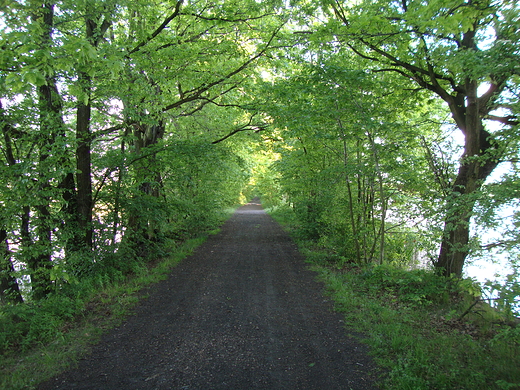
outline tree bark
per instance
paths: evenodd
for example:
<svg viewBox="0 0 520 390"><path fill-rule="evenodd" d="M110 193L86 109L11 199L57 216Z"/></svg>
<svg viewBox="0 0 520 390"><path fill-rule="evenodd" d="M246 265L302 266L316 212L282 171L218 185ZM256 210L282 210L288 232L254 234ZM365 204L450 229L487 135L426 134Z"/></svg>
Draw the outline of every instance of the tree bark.
<svg viewBox="0 0 520 390"><path fill-rule="evenodd" d="M40 139L39 152L39 187L38 201L36 206L37 216L35 221L36 227L37 241L35 245L37 249L37 254L31 256L27 261L31 276L31 285L34 299L40 299L46 296L51 290L50 270L52 266L52 235L50 205L50 186L48 174L49 168L47 161L52 153L56 129L63 126L62 114L62 104L55 81L53 76L47 76L45 85L38 87ZM36 22L41 23L42 29L41 43L43 47L51 46L54 10L54 5L46 2L41 10L42 14L37 16Z"/></svg>
<svg viewBox="0 0 520 390"><path fill-rule="evenodd" d="M91 250L93 243L92 211L93 207L92 179L91 156L91 143L92 137L90 124L92 107L91 102L92 78L82 66L77 69L78 75L78 83L84 95L84 99L78 98L76 118L76 139L77 143L76 152L76 164L77 172L76 176L77 186L77 200L76 207L77 223L79 231L79 236L77 242L78 246L86 249ZM111 24L109 13L103 16L103 20L101 23L101 16L92 7L88 2L85 9L85 29L86 37L92 47L97 48Z"/></svg>
<svg viewBox="0 0 520 390"><path fill-rule="evenodd" d="M76 158L76 162L77 172L76 176L77 186L77 218L79 233L78 245L91 250L93 244L92 240L93 236L92 229L92 184L91 161L91 136L90 125L91 115L90 88L91 80L89 76L85 74L81 74L79 81L88 95L88 104L82 102L78 103L77 112L76 139L77 139Z"/></svg>
<svg viewBox="0 0 520 390"><path fill-rule="evenodd" d="M454 118L464 118L464 122L458 119L458 124L465 136L465 144L464 151L457 175L446 203L446 210L442 243L438 259L434 266L445 276L454 275L458 277L462 276L463 267L470 248L468 247L470 234L470 222L475 204L477 200L477 193L494 169L498 165L498 161L491 156L490 152L495 149L491 141L491 135L483 129L477 92L478 87L476 81L466 80L466 90L467 102L465 107L460 105L450 105Z"/></svg>
<svg viewBox="0 0 520 390"><path fill-rule="evenodd" d="M13 276L14 268L10 254L9 245L7 240L8 232L4 225L0 230L0 241L3 249L0 250L0 302L7 303L19 303L23 302L18 283L15 277ZM5 118L4 111L0 101L0 119L1 129L5 144L3 148L6 160L8 166L14 166L16 162L13 151L11 136L12 127ZM2 219L6 218L4 215Z"/></svg>
<svg viewBox="0 0 520 390"><path fill-rule="evenodd" d="M23 299L16 279L13 275L15 271L11 258L9 249L9 245L7 241L7 231L4 229L0 229L0 241L2 248L0 251L0 303L22 303Z"/></svg>

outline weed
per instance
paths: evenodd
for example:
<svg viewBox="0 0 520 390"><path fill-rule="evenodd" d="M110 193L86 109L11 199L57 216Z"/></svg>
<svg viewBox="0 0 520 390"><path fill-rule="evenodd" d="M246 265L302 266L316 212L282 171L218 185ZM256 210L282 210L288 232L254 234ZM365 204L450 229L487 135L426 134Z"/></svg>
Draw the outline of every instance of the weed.
<svg viewBox="0 0 520 390"><path fill-rule="evenodd" d="M315 266L337 304L338 309L344 312L348 324L367 335L364 341L369 344L379 364L389 372L384 384L387 389L471 389L516 388L504 386L520 382L520 374L516 368L520 365L519 328L504 327L500 332L495 329L495 336L490 339L481 333L477 325L471 321L458 320L463 306L458 300L454 304L446 297L453 296L457 287L448 280L426 271L405 271L384 266L367 268L362 273L340 272L329 267ZM457 291L458 294L470 294L466 291Z"/></svg>

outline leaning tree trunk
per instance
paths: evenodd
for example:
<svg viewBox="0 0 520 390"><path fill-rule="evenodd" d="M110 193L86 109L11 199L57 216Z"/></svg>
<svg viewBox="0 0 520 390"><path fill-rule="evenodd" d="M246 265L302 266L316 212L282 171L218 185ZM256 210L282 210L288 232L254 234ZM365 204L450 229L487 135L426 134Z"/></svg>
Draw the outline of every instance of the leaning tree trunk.
<svg viewBox="0 0 520 390"><path fill-rule="evenodd" d="M477 179L476 172L480 171L477 162L462 162L455 182L446 204L446 211L444 225L444 233L439 256L436 266L444 275L448 276L454 274L461 277L463 268L469 250L470 222L475 201L474 195L481 185Z"/></svg>
<svg viewBox="0 0 520 390"><path fill-rule="evenodd" d="M498 161L491 152L496 150L491 141L492 135L483 129L477 94L477 84L473 81L467 81L467 104L464 111L464 125L459 119L458 124L465 136L465 147L458 173L447 200L442 243L438 259L435 265L445 276L454 275L461 278L465 261L469 252L470 222L475 204L477 202L478 192L487 178L498 164ZM455 112L454 117L460 117L459 112ZM452 107L452 112L457 108Z"/></svg>

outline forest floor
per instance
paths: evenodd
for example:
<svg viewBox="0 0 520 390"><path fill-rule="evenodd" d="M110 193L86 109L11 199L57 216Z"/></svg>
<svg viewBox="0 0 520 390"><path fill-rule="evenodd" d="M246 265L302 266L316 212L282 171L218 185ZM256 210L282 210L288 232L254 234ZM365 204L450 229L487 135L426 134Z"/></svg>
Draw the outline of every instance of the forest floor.
<svg viewBox="0 0 520 390"><path fill-rule="evenodd" d="M367 353L367 347L352 336L341 315L333 311L333 302L323 294L323 285L316 281L316 274L309 270L295 244L276 222L266 214L259 203L255 200L236 211L217 235L212 236L190 256L173 269L168 279L145 289L146 295L122 324L103 336L98 344L92 347L91 353L80 360L73 369L40 385L37 389L115 389L202 389L328 389L376 389L377 367Z"/></svg>

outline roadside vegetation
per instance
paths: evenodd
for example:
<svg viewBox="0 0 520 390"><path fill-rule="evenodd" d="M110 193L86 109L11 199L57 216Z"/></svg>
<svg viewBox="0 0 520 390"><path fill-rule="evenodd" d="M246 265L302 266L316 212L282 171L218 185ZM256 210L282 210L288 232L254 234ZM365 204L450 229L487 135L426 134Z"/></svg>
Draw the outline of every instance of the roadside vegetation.
<svg viewBox="0 0 520 390"><path fill-rule="evenodd" d="M512 324L519 313L520 279L520 9L516 0L459 0L403 1L218 0L182 1L74 0L38 1L4 0L0 8L0 307L0 358L9 358L66 340L67 329L91 304L95 309L109 302L134 298L116 298L117 285L143 272L191 237L216 226L223 211L258 192L264 203L290 217L298 238L318 249L321 267L331 284L355 288L359 309L367 320L378 317L366 308L381 305L380 318L404 320L406 329L421 325L459 338L438 346L440 357L451 342L466 346L467 355L478 357L488 351L491 370L458 361L449 368L448 357L429 361L435 346L407 349L405 340L395 336L395 349L412 355L393 361L391 379L424 376L409 388L428 385L449 388L456 376L475 385L514 389L520 381L506 373L518 359L518 330ZM500 274L479 286L464 278L468 263L476 259L502 263ZM415 329L420 337L408 337L409 343L432 339L429 333ZM511 355L499 370L500 348Z"/></svg>
<svg viewBox="0 0 520 390"><path fill-rule="evenodd" d="M432 269L413 269L396 263L379 265L375 264L359 265L343 261L321 245L306 239L301 226L296 223L293 212L287 208L278 208L270 211L272 215L291 233L313 269L318 272L327 292L334 300L336 310L344 314L347 329L359 332L353 337L362 337L362 341L369 345L372 354L381 368L381 389L417 390L438 389L520 389L520 321L511 310L496 309L483 299L481 286L472 279L450 278L436 274Z"/></svg>
<svg viewBox="0 0 520 390"><path fill-rule="evenodd" d="M0 354L0 388L9 390L28 389L74 365L78 359L89 351L90 346L94 344L104 332L120 324L138 302L147 296L141 291L146 287L166 278L173 267L190 254L196 248L204 242L208 234L215 234L220 230L216 228L205 233L199 232L196 238L187 239L183 242L164 249L163 253L155 253L152 262L135 264L133 270L125 274L120 273L116 268L112 270L116 277L93 278L82 282L81 286L75 286L74 294L56 294L37 304L12 306L10 310L5 310L0 321L0 338L2 345L2 354ZM215 226L219 225L232 213L231 208L215 221Z"/></svg>
<svg viewBox="0 0 520 390"><path fill-rule="evenodd" d="M319 272L351 325L362 331L381 365L388 370L384 386L390 389L519 389L519 323L520 309L519 251L520 247L518 100L519 67L510 61L519 54L519 7L511 2L451 2L439 0L426 2L404 1L323 2L321 10L299 20L298 37L309 37L286 55L288 63L272 68L272 79L262 85L269 101L264 108L279 129L277 141L269 145L274 160L258 182L264 205L286 225ZM486 283L465 276L469 264L477 259L503 263L498 276L489 271Z"/></svg>

